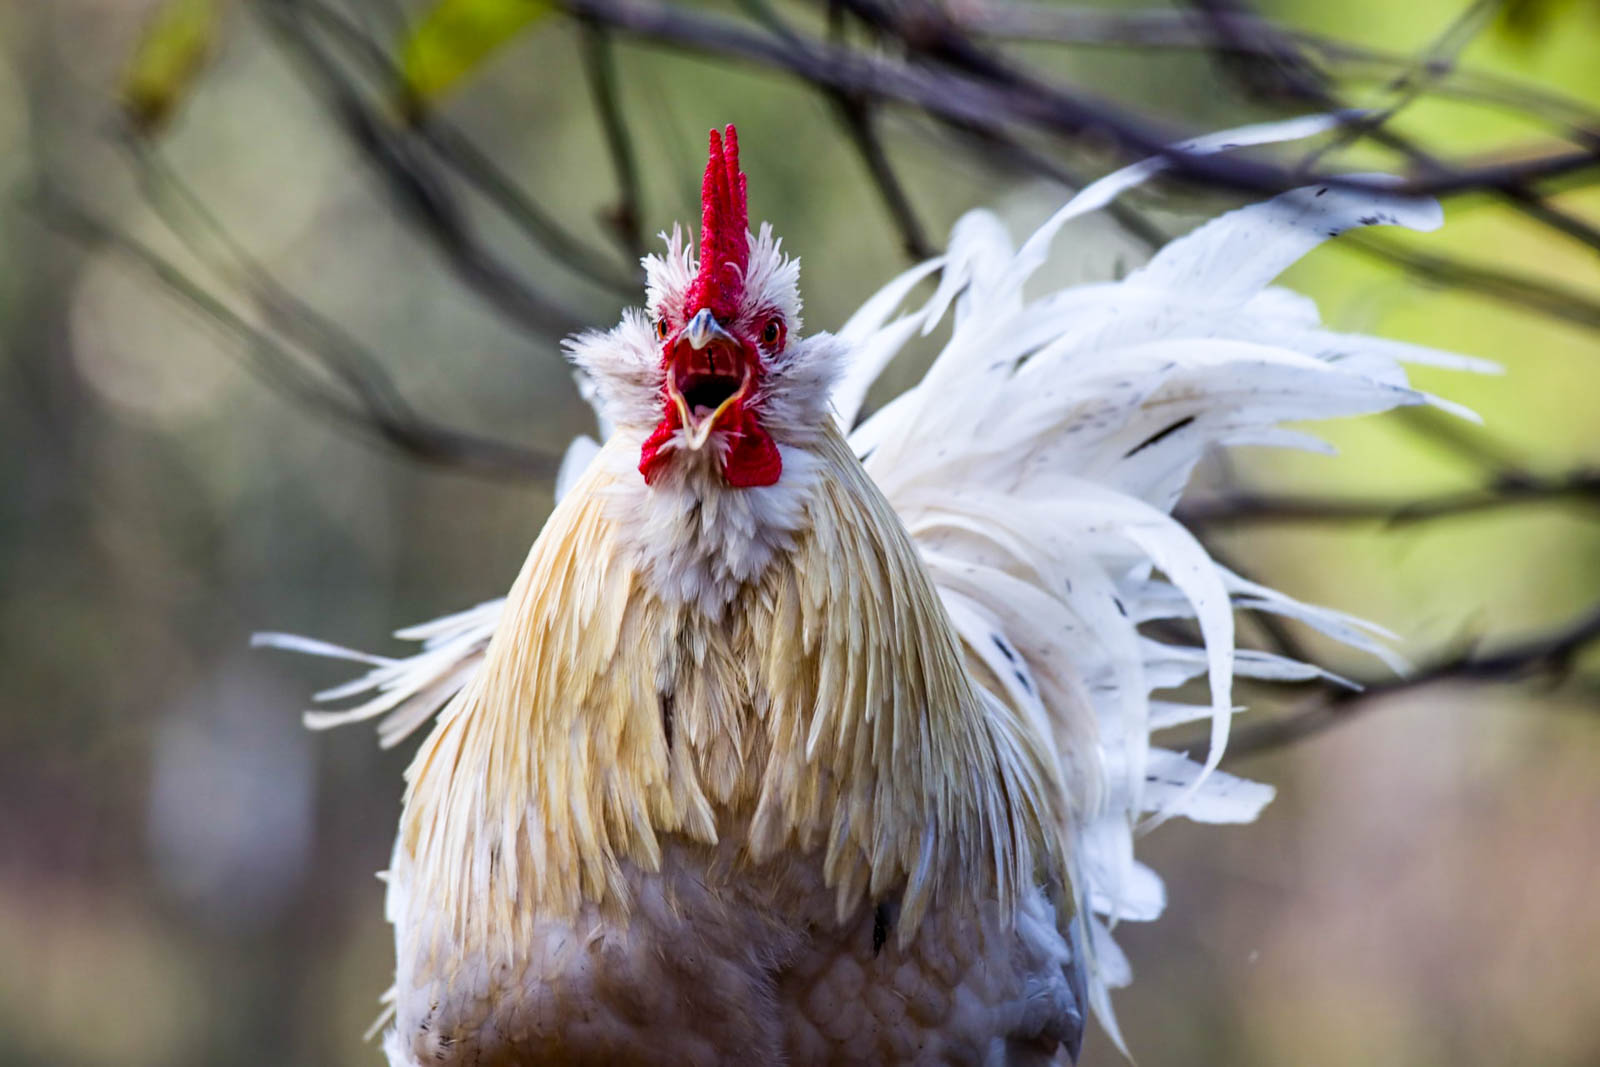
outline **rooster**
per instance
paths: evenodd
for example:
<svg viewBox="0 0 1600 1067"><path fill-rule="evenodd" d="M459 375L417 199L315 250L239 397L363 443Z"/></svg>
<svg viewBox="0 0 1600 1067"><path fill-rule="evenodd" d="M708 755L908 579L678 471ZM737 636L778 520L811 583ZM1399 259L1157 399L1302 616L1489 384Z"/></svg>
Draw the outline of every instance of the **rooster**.
<svg viewBox="0 0 1600 1067"><path fill-rule="evenodd" d="M371 697L348 711L307 713L313 727L378 717L386 746L438 717L411 764L386 890L398 961L384 1046L391 1064L676 1063L1048 1063L1077 1056L1090 1008L1121 1045L1107 990L1128 981L1128 964L1108 933L1117 920L1153 920L1165 904L1162 880L1131 856L1135 827L1177 816L1214 823L1252 820L1272 791L1217 770L1231 719L1233 677L1306 678L1317 668L1235 644L1234 609L1285 614L1391 660L1373 627L1283 596L1220 567L1170 514L1199 456L1218 444L1318 445L1277 423L1440 402L1408 386L1400 360L1483 370L1468 358L1323 328L1310 301L1267 283L1319 241L1360 224L1439 225L1436 204L1343 187L1301 189L1209 222L1116 284L1080 285L1027 301L1021 293L1060 228L1162 168L1149 160L1087 187L1017 250L994 215L974 211L956 224L946 254L889 282L835 334L803 334L797 267L765 224L751 234L735 129L710 133L697 256L677 228L645 263L648 306L567 344L608 440L574 442L557 483L558 501L506 598L398 634L424 643L418 655L389 660L286 634L260 634L261 643L367 662L371 672L318 698ZM949 318L951 335L921 381L858 424L867 388L902 349ZM1183 146L1204 153L1316 133L1338 120L1317 117L1227 132ZM1149 743L1152 730L1209 720L1212 744L1202 762ZM1199 645L1156 641L1141 624L1174 617L1197 623ZM1210 700L1194 705L1150 696L1202 675ZM937 271L940 280L920 308L902 306Z"/></svg>

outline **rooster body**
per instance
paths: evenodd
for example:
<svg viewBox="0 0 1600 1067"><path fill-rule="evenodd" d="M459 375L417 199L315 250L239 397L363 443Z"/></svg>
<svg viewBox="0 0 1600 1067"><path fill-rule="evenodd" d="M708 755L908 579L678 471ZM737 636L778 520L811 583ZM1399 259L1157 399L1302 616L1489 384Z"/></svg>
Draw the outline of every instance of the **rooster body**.
<svg viewBox="0 0 1600 1067"><path fill-rule="evenodd" d="M551 516L514 586L481 667L417 754L391 873L391 916L400 934L396 1063L713 1062L736 1054L760 1062L984 1062L994 1042L1038 1043L1048 1053L1082 1024L1066 975L1065 929L1034 879L1049 812L1028 806L1052 766L984 707L910 540L827 418L805 453L782 442L786 476L781 486L728 490L708 452L651 487L638 478L639 436L621 429ZM720 581L700 569L742 554L750 570ZM747 524L703 513L734 492ZM960 921L924 922L930 908ZM736 525L746 545L722 543Z"/></svg>
<svg viewBox="0 0 1600 1067"><path fill-rule="evenodd" d="M664 255L647 258L648 309L568 344L610 439L575 443L556 488L560 499L506 599L405 632L424 651L396 661L278 634L263 642L370 662L370 674L318 696L375 695L351 711L310 713L318 727L384 715L379 734L391 745L439 714L412 764L388 882L398 961L386 1050L392 1064L675 1063L1045 1063L1077 1053L1090 1006L1120 1043L1106 991L1129 977L1108 923L1156 918L1166 899L1159 877L1131 858L1135 824L1144 813L1226 823L1253 819L1272 790L1216 771L1232 714L1232 677L1305 678L1316 668L1234 644L1234 609L1289 615L1355 647L1386 655L1362 623L1294 601L1217 566L1169 514L1200 454L1220 444L1317 445L1277 423L1436 401L1406 385L1400 359L1482 370L1466 358L1323 329L1308 301L1266 283L1318 242L1356 224L1438 225L1436 205L1369 193L1306 189L1222 218L1172 245L1120 284L1071 288L1027 302L1020 291L1059 227L1160 168L1139 164L1086 189L1018 250L985 212L958 222L947 255L893 280L834 336L801 337L797 271L765 226L750 235L732 128L711 140L698 261L675 231ZM855 426L865 389L914 335L931 331L953 309L953 334L921 383ZM1211 152L1325 130L1331 118L1230 131L1185 147ZM1149 744L1152 730L1209 719L1212 745L1203 762ZM1193 619L1201 644L1158 642L1138 628L1153 619ZM1149 695L1204 675L1211 700L1196 706ZM895 316L918 282L938 269L941 281L924 307Z"/></svg>

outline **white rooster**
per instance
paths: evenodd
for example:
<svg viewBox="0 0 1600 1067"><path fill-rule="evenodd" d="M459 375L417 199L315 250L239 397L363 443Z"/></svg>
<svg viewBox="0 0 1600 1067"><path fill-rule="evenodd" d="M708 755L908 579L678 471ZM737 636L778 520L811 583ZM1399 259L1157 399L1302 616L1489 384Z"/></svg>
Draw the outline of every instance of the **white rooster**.
<svg viewBox="0 0 1600 1067"><path fill-rule="evenodd" d="M318 698L371 697L350 711L307 713L317 728L379 716L382 743L394 745L440 713L413 762L387 883L398 958L386 1050L392 1064L675 1063L1046 1063L1077 1054L1090 1005L1120 1045L1106 991L1130 978L1108 925L1155 918L1165 906L1161 879L1132 858L1135 824L1179 816L1206 822L1250 821L1272 790L1216 771L1233 713L1233 677L1305 678L1316 668L1235 645L1234 609L1283 613L1381 656L1363 624L1250 583L1216 564L1170 513L1201 454L1221 444L1316 445L1277 425L1433 401L1407 385L1401 360L1482 369L1466 358L1322 328L1311 301L1267 284L1318 242L1361 224L1438 225L1437 204L1338 187L1301 189L1209 222L1121 281L1023 296L1059 227L1161 169L1148 161L1089 186L1015 251L994 215L975 211L957 222L946 254L889 282L835 335L801 333L798 269L765 226L750 234L733 127L711 136L698 259L675 229L663 255L647 258L648 308L569 343L609 439L574 443L557 485L558 502L506 598L398 634L424 644L411 658L387 659L275 633L260 642L371 663L371 672ZM904 346L950 316L951 336L921 382L857 425L866 389ZM1321 117L1230 132L1184 146L1200 153L1312 134L1335 121ZM1150 744L1153 730L1209 719L1212 740L1204 762ZM1173 617L1197 622L1202 648L1155 640L1140 624ZM1205 674L1210 702L1194 706L1151 697ZM914 311L901 306L936 271L937 291Z"/></svg>

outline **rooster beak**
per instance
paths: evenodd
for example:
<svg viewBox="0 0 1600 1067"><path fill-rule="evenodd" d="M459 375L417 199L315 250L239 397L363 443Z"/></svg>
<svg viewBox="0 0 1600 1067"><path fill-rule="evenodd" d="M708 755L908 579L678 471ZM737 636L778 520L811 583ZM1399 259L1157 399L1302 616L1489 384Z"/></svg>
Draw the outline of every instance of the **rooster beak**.
<svg viewBox="0 0 1600 1067"><path fill-rule="evenodd" d="M676 365L668 377L667 392L688 435L686 445L692 451L703 447L725 413L747 396L753 383L752 369L741 355L744 346L720 324L709 308L702 308L683 326L678 336L679 349Z"/></svg>
<svg viewBox="0 0 1600 1067"><path fill-rule="evenodd" d="M737 348L737 340L718 323L710 308L703 308L685 324L679 337L685 340L696 350L701 350L714 341L721 341Z"/></svg>

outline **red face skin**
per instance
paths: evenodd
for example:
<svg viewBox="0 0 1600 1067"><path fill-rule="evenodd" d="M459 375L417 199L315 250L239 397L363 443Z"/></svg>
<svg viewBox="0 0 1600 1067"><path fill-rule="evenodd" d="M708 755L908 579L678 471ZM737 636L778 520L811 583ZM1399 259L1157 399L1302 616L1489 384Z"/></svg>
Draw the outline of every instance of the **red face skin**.
<svg viewBox="0 0 1600 1067"><path fill-rule="evenodd" d="M667 376L663 389L663 418L642 448L640 470L650 484L672 457L661 448L681 430L688 430L689 448L700 448L714 431L726 433L728 445L722 468L726 482L737 489L775 484L783 469L779 452L749 404L764 376L763 355L781 351L786 340L786 325L778 313L757 317L755 325L726 324L711 316L711 328L691 314L674 328L664 319L656 326L662 338L662 363ZM693 339L710 333L710 339L697 348ZM759 338L754 335L753 325L762 331Z"/></svg>
<svg viewBox="0 0 1600 1067"><path fill-rule="evenodd" d="M736 132L731 125L726 128L726 146L716 130L710 133L710 155L702 186L702 225L699 270L677 315L664 311L656 326L665 374L662 420L643 445L639 469L649 484L655 481L672 456L662 448L681 431L687 431L687 447L699 450L715 430L725 434L728 444L722 471L728 485L742 489L776 483L783 467L778 449L749 406L764 377L763 353L776 354L786 344L786 324L776 312L741 320L738 315L748 263L748 221L745 177L739 170Z"/></svg>

